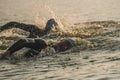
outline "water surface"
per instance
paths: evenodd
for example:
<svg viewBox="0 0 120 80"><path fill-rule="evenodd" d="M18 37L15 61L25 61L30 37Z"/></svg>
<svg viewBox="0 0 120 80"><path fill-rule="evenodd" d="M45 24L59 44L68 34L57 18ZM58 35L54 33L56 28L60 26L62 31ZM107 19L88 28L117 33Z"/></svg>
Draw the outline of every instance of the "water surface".
<svg viewBox="0 0 120 80"><path fill-rule="evenodd" d="M55 15L59 17L60 18L65 18L66 20L74 23L79 22L97 21L100 20L113 20L120 21L120 9L119 11L120 0L0 0L0 22L1 24L12 20L16 21L27 22L34 23L37 17L38 18L45 18L47 19L51 17ZM53 13L50 12L52 11ZM53 14L54 12L54 15Z"/></svg>

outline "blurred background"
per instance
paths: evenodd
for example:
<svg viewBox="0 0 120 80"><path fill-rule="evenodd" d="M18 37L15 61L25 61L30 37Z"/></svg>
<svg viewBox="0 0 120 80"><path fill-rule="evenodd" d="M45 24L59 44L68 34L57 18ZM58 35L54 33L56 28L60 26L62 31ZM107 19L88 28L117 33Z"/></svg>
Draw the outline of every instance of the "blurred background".
<svg viewBox="0 0 120 80"><path fill-rule="evenodd" d="M22 22L33 23L40 22L41 19L46 19L46 20L52 17L56 16L60 18L64 18L67 21L72 23L83 22L95 21L110 20L120 21L120 9L119 11L120 0L0 0L0 24L5 24L6 22L13 21L18 21Z"/></svg>

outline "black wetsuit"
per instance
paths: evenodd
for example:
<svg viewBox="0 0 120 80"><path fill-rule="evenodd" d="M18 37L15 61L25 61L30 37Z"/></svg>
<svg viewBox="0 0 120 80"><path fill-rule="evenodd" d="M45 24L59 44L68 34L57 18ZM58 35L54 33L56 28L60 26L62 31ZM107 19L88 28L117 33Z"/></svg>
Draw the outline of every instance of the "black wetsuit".
<svg viewBox="0 0 120 80"><path fill-rule="evenodd" d="M31 33L30 34L28 37L31 38L41 37L45 35L49 34L53 27L57 28L56 29L58 28L54 27L58 25L56 21L53 19L49 19L46 24L45 29L40 29L38 26L30 24L23 23L12 21L13 22L9 22L4 25L0 26L0 32L1 32L8 29L14 28L18 28Z"/></svg>
<svg viewBox="0 0 120 80"><path fill-rule="evenodd" d="M30 48L30 49L26 54L25 52L24 57L28 57L26 58L31 57L32 57L39 54L39 52L43 49L47 47L47 46L46 42L42 39L38 38L24 38L20 39L13 44L13 45L8 48L8 51L10 51L10 55L11 55L15 52L25 47Z"/></svg>

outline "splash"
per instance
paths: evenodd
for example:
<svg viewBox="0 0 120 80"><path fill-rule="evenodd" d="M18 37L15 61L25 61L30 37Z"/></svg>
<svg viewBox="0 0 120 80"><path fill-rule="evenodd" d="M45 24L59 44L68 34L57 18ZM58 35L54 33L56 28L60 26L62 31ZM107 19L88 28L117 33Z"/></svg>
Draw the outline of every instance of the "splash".
<svg viewBox="0 0 120 80"><path fill-rule="evenodd" d="M51 15L52 17L53 18L57 21L59 30L62 32L72 32L72 28L71 24L67 23L67 22L63 16L63 18L59 18L51 8L47 5L45 5L45 7Z"/></svg>
<svg viewBox="0 0 120 80"><path fill-rule="evenodd" d="M9 29L4 31L0 33L0 37L15 37L13 38L17 37L15 38L20 37L25 37L29 35L29 32L27 32L23 30L15 28L11 28L13 29Z"/></svg>
<svg viewBox="0 0 120 80"><path fill-rule="evenodd" d="M43 28L44 28L46 20L44 19L46 18L39 18L41 17L37 14L35 17L35 23L38 27Z"/></svg>

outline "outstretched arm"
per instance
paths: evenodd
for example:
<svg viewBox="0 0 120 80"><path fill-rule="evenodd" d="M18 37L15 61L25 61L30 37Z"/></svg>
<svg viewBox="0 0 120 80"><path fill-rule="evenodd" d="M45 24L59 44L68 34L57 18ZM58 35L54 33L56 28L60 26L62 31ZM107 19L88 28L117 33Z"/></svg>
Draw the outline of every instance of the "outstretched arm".
<svg viewBox="0 0 120 80"><path fill-rule="evenodd" d="M45 49L47 47L47 43L43 40L39 38L34 38L36 39L30 38L24 38L20 39L17 41L12 45L4 52L2 56L3 56L3 59L5 57L13 54L17 51L25 47L30 48L30 54L28 51L25 55L25 57L31 57L38 54L39 52L40 51L43 49ZM38 53L35 53L31 54L31 51L32 49L32 52L36 52L37 50Z"/></svg>
<svg viewBox="0 0 120 80"><path fill-rule="evenodd" d="M16 22L9 22L4 25L0 27L0 32L4 31L5 30L13 28L17 28L30 32L29 38L30 37L35 36L33 37L38 36L42 36L44 33L44 31L39 28L35 25L28 24Z"/></svg>

